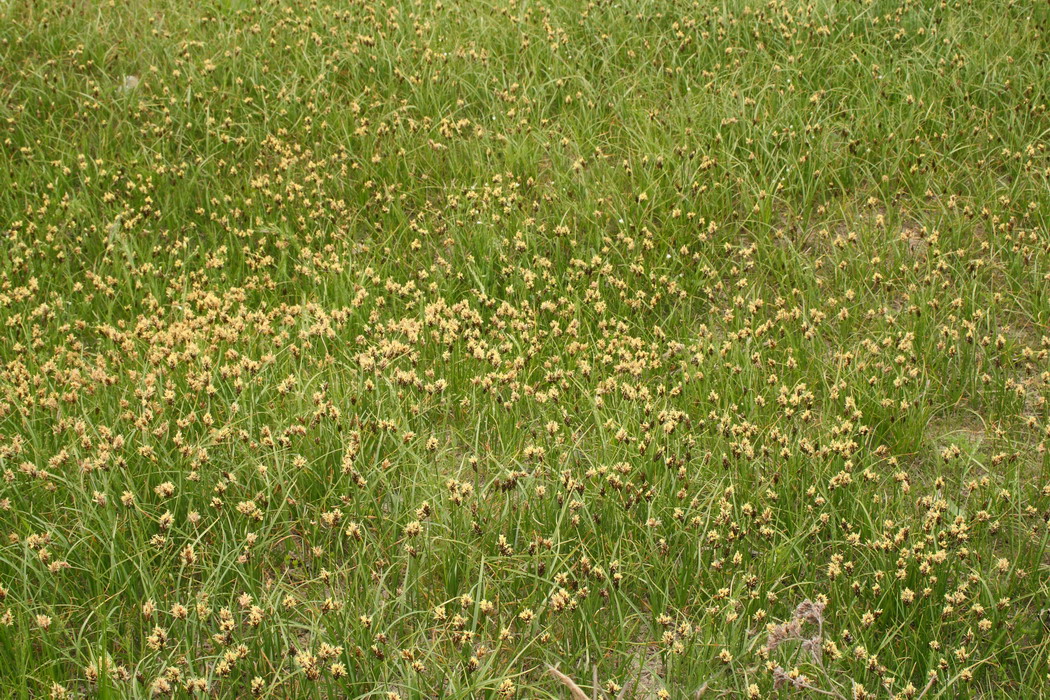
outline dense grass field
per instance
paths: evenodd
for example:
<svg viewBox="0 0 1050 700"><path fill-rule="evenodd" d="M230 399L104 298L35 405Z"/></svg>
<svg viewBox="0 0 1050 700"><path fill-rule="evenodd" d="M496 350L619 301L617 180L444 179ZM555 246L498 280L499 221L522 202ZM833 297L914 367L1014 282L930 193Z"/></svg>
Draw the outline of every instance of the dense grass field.
<svg viewBox="0 0 1050 700"><path fill-rule="evenodd" d="M0 0L0 697L531 698L1042 697L1050 686L1050 231L1050 3L1024 0L642 0L580 3L567 0L136 0Z"/></svg>

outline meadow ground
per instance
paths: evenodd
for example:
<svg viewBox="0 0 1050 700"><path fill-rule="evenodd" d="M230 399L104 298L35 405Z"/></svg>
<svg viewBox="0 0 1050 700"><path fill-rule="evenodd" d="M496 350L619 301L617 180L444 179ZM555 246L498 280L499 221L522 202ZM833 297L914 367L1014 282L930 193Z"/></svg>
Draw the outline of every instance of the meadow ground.
<svg viewBox="0 0 1050 700"><path fill-rule="evenodd" d="M1041 696L1050 685L1050 528L1050 232L1049 4L1024 0L649 0L579 3L566 0L202 0L0 0L0 697L533 698L771 697L898 698Z"/></svg>

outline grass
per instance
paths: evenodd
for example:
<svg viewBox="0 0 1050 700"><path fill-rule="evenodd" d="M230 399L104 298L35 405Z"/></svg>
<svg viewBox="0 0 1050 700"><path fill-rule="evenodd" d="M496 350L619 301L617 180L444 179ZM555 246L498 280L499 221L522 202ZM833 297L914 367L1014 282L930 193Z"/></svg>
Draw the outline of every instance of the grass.
<svg viewBox="0 0 1050 700"><path fill-rule="evenodd" d="M1047 686L1050 505L1050 247L1048 5L1040 2L849 0L841 2L464 0L325 3L302 0L101 3L5 0L0 3L0 687L3 697L182 697L581 698L1041 696Z"/></svg>

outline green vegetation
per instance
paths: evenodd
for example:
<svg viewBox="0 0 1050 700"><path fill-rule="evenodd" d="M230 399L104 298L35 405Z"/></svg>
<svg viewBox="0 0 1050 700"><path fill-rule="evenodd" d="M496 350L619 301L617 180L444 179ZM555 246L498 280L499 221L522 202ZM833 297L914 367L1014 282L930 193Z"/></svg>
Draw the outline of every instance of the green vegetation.
<svg viewBox="0 0 1050 700"><path fill-rule="evenodd" d="M874 0L570 2L566 0L276 0L0 1L0 695L13 697L598 698L792 697L879 698L1040 696L1049 685L1050 509L1050 152L1050 6L1046 2Z"/></svg>

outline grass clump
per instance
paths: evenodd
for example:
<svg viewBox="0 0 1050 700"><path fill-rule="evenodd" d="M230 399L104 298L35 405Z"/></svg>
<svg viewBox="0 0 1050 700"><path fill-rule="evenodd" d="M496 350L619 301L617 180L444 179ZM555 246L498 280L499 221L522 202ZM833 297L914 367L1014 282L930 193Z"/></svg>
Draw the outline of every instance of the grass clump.
<svg viewBox="0 0 1050 700"><path fill-rule="evenodd" d="M1050 484L1050 283L1047 4L1026 1L568 2L557 0L326 2L299 0L101 3L7 0L0 9L0 691L7 697L361 697L404 698L830 696L839 698L1034 697L1047 687Z"/></svg>

